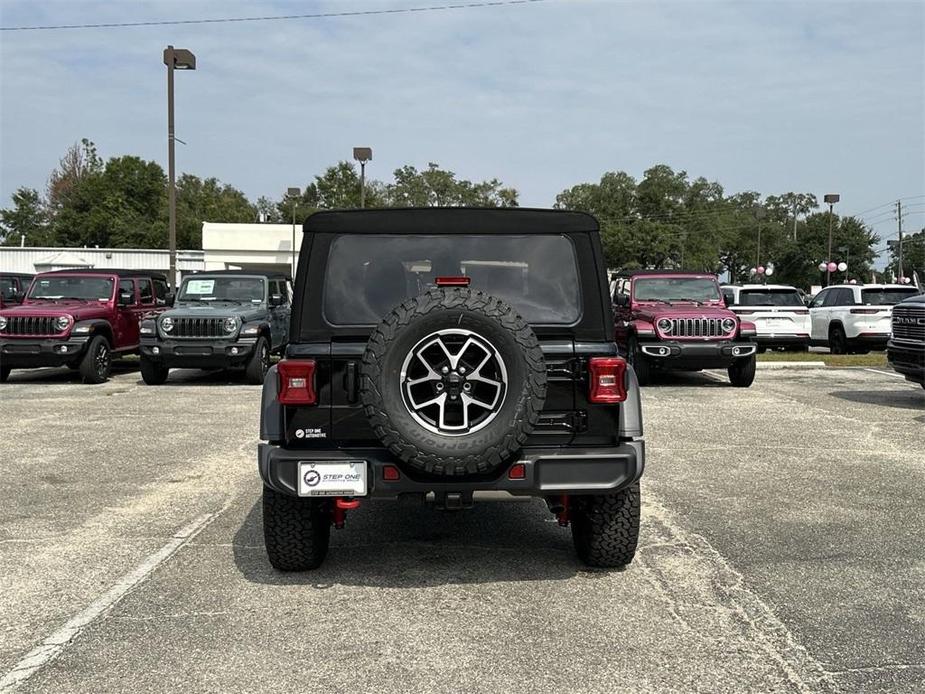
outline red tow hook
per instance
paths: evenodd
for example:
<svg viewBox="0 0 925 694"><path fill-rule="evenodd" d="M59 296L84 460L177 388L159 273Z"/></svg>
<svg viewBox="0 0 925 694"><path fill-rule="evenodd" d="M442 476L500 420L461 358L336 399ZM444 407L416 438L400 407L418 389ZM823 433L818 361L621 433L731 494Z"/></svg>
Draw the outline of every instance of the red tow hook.
<svg viewBox="0 0 925 694"><path fill-rule="evenodd" d="M569 499L568 495L561 495L561 509L557 514L558 524L562 527L567 527L570 522L569 503Z"/></svg>
<svg viewBox="0 0 925 694"><path fill-rule="evenodd" d="M346 511L356 509L361 505L359 499L350 499L339 497L334 500L334 506L332 516L333 524L336 529L343 529L346 517Z"/></svg>

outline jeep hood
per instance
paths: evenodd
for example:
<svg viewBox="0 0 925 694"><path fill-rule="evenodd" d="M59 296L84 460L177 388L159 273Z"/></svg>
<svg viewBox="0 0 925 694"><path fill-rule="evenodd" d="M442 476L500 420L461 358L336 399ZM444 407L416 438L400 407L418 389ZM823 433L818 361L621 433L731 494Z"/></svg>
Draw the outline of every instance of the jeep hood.
<svg viewBox="0 0 925 694"><path fill-rule="evenodd" d="M644 304L635 306L635 312L637 316L651 322L663 318L728 318L738 319L732 311L718 303L699 306L695 303L685 302L678 302L670 305L664 304Z"/></svg>
<svg viewBox="0 0 925 694"><path fill-rule="evenodd" d="M217 302L216 304L205 305L198 303L190 303L178 305L160 315L175 318L224 318L233 316L239 319L242 323L246 323L260 320L266 317L267 311L265 306L257 304L245 305Z"/></svg>
<svg viewBox="0 0 925 694"><path fill-rule="evenodd" d="M108 318L110 314L110 308L108 302L69 300L61 300L59 301L44 301L4 307L3 315L10 317L22 316L37 317L53 317L67 314L72 316L76 322L98 318Z"/></svg>

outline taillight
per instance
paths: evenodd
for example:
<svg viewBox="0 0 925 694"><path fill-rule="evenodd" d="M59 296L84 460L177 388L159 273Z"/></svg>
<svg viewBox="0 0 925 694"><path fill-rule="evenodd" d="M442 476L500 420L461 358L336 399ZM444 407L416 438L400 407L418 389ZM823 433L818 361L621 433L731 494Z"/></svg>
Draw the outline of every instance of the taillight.
<svg viewBox="0 0 925 694"><path fill-rule="evenodd" d="M471 278L467 276L443 276L435 278L435 282L436 286L441 287L466 287L470 286Z"/></svg>
<svg viewBox="0 0 925 694"><path fill-rule="evenodd" d="M627 365L624 359L617 357L594 357L589 360L589 399L590 403L609 404L623 402L627 397L624 377Z"/></svg>
<svg viewBox="0 0 925 694"><path fill-rule="evenodd" d="M850 314L859 314L870 315L879 313L882 309L864 309L856 308L850 310Z"/></svg>
<svg viewBox="0 0 925 694"><path fill-rule="evenodd" d="M278 401L284 405L312 405L317 403L317 397L315 386L315 374L316 362L311 359L308 360L283 360L278 363L279 388Z"/></svg>

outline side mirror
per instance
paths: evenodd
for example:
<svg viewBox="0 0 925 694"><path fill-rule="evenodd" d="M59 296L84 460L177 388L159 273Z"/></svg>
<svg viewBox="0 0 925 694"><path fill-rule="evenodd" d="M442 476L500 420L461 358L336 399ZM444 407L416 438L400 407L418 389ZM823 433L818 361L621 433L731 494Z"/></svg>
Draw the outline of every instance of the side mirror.
<svg viewBox="0 0 925 694"><path fill-rule="evenodd" d="M614 301L615 305L619 307L628 307L630 304L630 299L629 295L621 293L615 294Z"/></svg>
<svg viewBox="0 0 925 694"><path fill-rule="evenodd" d="M131 292L120 292L118 296L118 306L131 306L134 302L134 298Z"/></svg>
<svg viewBox="0 0 925 694"><path fill-rule="evenodd" d="M164 298L165 305L171 307L175 305L176 295L172 292L168 292Z"/></svg>
<svg viewBox="0 0 925 694"><path fill-rule="evenodd" d="M284 304L284 297L280 294L272 294L270 296L269 305L272 307L276 307L280 306Z"/></svg>

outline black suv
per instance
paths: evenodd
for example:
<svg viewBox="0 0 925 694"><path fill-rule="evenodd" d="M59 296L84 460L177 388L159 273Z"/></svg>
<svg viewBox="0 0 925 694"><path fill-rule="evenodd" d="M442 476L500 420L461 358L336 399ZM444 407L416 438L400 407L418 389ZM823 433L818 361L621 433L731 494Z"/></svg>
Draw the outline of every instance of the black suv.
<svg viewBox="0 0 925 694"><path fill-rule="evenodd" d="M247 381L253 384L263 384L270 362L270 354L283 351L287 343L291 309L287 276L281 274L239 270L228 270L197 273L184 278L173 308L141 324L141 372L144 382L149 385L161 385L167 380L170 368L190 368L213 369L243 367Z"/></svg>
<svg viewBox="0 0 925 694"><path fill-rule="evenodd" d="M887 348L888 361L894 370L903 375L908 381L919 383L925 389L925 294L910 297L895 305L892 310L891 333Z"/></svg>
<svg viewBox="0 0 925 694"><path fill-rule="evenodd" d="M570 524L578 557L593 566L622 566L633 560L641 518L639 481L644 465L640 400L635 375L617 351L598 223L589 215L565 211L432 208L318 212L306 220L294 296L290 341L284 359L270 370L263 389L258 464L263 483L263 518L266 547L272 566L284 571L318 568L327 553L330 526L343 527L346 513L365 499L415 498L445 510L468 508L481 498L542 497L563 526Z"/></svg>

